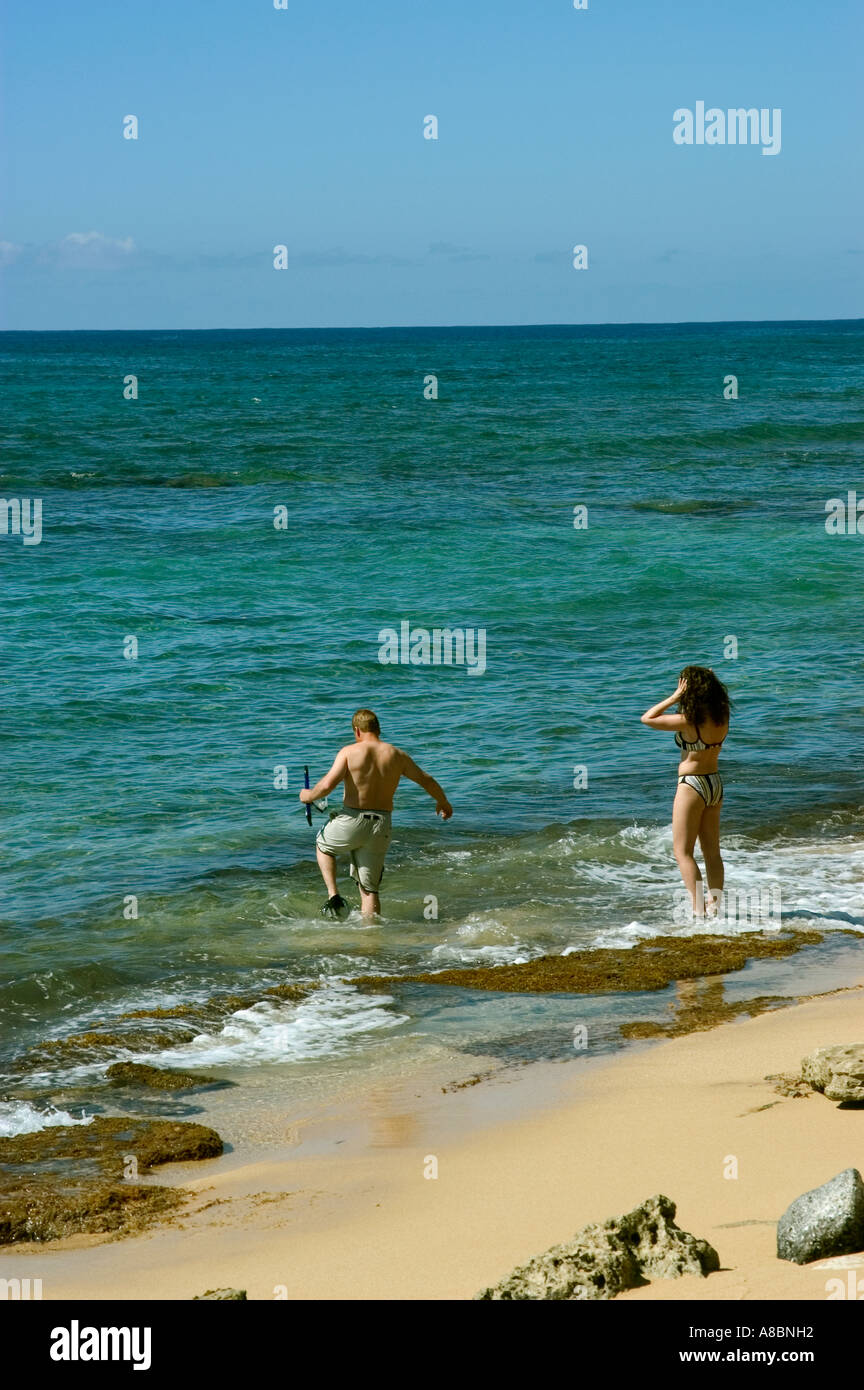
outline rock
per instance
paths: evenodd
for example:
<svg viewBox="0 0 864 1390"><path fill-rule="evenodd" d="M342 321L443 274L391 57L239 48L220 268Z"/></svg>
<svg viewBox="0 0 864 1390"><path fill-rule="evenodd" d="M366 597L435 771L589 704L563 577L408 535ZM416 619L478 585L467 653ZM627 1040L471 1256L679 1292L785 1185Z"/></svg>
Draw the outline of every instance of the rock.
<svg viewBox="0 0 864 1390"><path fill-rule="evenodd" d="M823 1092L827 1098L839 1102L864 1102L864 1043L830 1046L818 1049L802 1060L802 1075L815 1090Z"/></svg>
<svg viewBox="0 0 864 1390"><path fill-rule="evenodd" d="M832 1076L829 1084L825 1086L824 1091L826 1098L839 1104L847 1103L858 1104L864 1103L864 1076L851 1076L836 1072Z"/></svg>
<svg viewBox="0 0 864 1390"><path fill-rule="evenodd" d="M799 1075L786 1073L768 1074L764 1079L772 1084L775 1091L781 1095L791 1098L807 1098L813 1095L813 1088L809 1082Z"/></svg>
<svg viewBox="0 0 864 1390"><path fill-rule="evenodd" d="M39 1043L10 1063L11 1072L30 1072L34 1068L76 1066L85 1062L90 1064L101 1056L108 1059L119 1050L155 1051L191 1041L200 1030L173 1021L170 1026L157 1027L140 1025L112 1031L97 1028L84 1033Z"/></svg>
<svg viewBox="0 0 864 1390"><path fill-rule="evenodd" d="M225 1288L224 1289L210 1290L206 1291L203 1295L194 1296L193 1301L211 1300L216 1301L247 1300L247 1294L245 1290Z"/></svg>
<svg viewBox="0 0 864 1390"><path fill-rule="evenodd" d="M264 993L265 997L274 996L292 1002L301 1002L313 991L318 988L318 983L297 983L289 982L268 988Z"/></svg>
<svg viewBox="0 0 864 1390"><path fill-rule="evenodd" d="M708 1243L680 1230L674 1223L676 1206L669 1198L657 1194L623 1217L584 1227L571 1240L533 1258L500 1283L475 1295L478 1300L609 1300L626 1289L643 1285L653 1278L671 1278L690 1273L707 1274L719 1269L719 1256Z"/></svg>
<svg viewBox="0 0 864 1390"><path fill-rule="evenodd" d="M817 1189L808 1191L791 1203L779 1220L777 1232L777 1257L800 1264L835 1255L851 1254L864 1250L864 1183L857 1169L848 1168Z"/></svg>
<svg viewBox="0 0 864 1390"><path fill-rule="evenodd" d="M222 1154L222 1141L216 1131L198 1124L174 1121L97 1117L88 1124L50 1127L34 1133L0 1139L0 1245L21 1241L44 1241L79 1233L132 1233L178 1209L187 1195L182 1188L137 1183L138 1175L159 1164L208 1158Z"/></svg>
<svg viewBox="0 0 864 1390"><path fill-rule="evenodd" d="M186 1074L137 1063L125 1062L111 1065L107 1068L106 1076L112 1085L141 1085L156 1089L173 1090L186 1090L209 1086L227 1084L215 1078L193 1074Z"/></svg>
<svg viewBox="0 0 864 1390"><path fill-rule="evenodd" d="M823 940L821 932L791 930L783 933L746 933L730 938L711 933L690 937L666 936L638 942L629 948L595 948L575 951L568 955L544 956L522 963L450 969L408 975L351 977L352 988L375 993L383 988L402 987L408 982L517 993L611 993L661 990L673 982L743 970L750 959L782 958Z"/></svg>
<svg viewBox="0 0 864 1390"><path fill-rule="evenodd" d="M189 1161L217 1156L222 1153L222 1141L214 1130L199 1124L168 1120L151 1120L99 1116L86 1125L59 1126L0 1140L0 1169L44 1163L55 1166L77 1160L93 1168L123 1176L126 1155L134 1155L139 1170L170 1162Z"/></svg>

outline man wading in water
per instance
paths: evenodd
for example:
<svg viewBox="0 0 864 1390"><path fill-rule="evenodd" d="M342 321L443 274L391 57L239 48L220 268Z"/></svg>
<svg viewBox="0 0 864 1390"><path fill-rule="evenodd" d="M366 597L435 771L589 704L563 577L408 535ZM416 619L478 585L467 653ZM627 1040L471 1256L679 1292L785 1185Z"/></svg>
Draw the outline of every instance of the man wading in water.
<svg viewBox="0 0 864 1390"><path fill-rule="evenodd" d="M329 822L316 837L317 861L329 896L322 915L341 919L348 915L349 906L338 893L336 879L336 859L342 855L351 859L350 873L359 884L363 917L372 919L380 910L378 891L383 873L385 856L391 840L391 816L394 794L403 775L421 786L436 803L436 814L448 820L454 811L439 783L425 772L403 751L381 739L379 722L372 710L359 709L352 718L355 742L340 749L329 772L314 787L300 790L300 800L306 805L330 793L340 782L344 782L342 810L331 813Z"/></svg>

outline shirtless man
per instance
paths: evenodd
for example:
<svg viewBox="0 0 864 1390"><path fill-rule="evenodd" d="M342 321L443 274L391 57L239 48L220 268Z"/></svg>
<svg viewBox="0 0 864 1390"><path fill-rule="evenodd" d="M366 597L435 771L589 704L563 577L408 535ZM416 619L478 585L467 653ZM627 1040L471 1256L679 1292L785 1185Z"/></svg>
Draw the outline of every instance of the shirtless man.
<svg viewBox="0 0 864 1390"><path fill-rule="evenodd" d="M391 836L391 816L394 795L402 775L419 784L436 801L436 813L446 820L452 816L452 807L438 782L426 773L403 751L381 739L379 722L372 710L359 709L352 718L355 742L341 748L329 772L313 788L300 790L300 800L306 805L332 792L340 782L344 782L342 811L331 813L329 822L319 833L316 840L317 861L329 896L322 913L330 918L343 918L350 909L338 893L336 881L336 859L339 855L351 857L351 874L359 884L363 917L374 917L380 909L378 893Z"/></svg>

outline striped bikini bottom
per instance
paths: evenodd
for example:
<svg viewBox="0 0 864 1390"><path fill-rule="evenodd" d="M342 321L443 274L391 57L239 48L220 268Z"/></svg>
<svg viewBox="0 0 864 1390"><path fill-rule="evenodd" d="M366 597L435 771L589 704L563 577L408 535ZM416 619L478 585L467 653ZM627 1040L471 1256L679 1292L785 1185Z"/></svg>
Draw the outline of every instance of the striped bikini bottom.
<svg viewBox="0 0 864 1390"><path fill-rule="evenodd" d="M712 774L692 774L679 776L678 785L684 783L697 791L704 801L707 807L719 806L723 798L723 788L722 777L719 773Z"/></svg>

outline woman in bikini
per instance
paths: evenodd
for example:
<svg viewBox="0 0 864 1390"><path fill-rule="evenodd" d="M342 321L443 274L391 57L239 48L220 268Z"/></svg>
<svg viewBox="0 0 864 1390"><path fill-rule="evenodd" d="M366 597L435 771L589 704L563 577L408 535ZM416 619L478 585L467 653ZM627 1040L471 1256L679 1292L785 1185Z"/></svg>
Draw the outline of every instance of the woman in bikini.
<svg viewBox="0 0 864 1390"><path fill-rule="evenodd" d="M707 903L712 916L717 910L724 883L724 868L720 850L720 817L723 794L722 778L718 770L719 751L728 733L731 702L726 687L708 667L688 666L682 671L676 692L641 715L641 722L651 728L675 732L675 741L681 751L678 773L678 783L673 805L673 849L684 883L692 897L694 916L705 916L706 904L701 874L694 853L697 837L704 856L708 885ZM680 712L673 714L665 713L677 701Z"/></svg>

